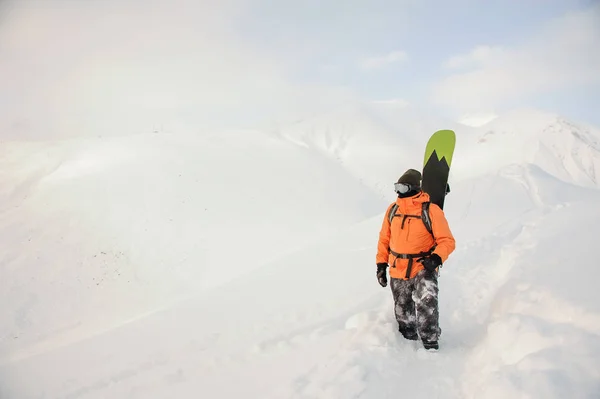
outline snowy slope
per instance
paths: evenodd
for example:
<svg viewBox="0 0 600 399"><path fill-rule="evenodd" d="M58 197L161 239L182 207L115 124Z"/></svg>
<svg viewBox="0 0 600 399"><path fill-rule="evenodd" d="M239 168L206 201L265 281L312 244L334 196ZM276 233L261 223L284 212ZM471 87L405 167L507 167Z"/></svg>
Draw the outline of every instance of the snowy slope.
<svg viewBox="0 0 600 399"><path fill-rule="evenodd" d="M479 173L458 172L445 208L458 245L441 272L441 352L429 353L399 337L393 316L391 293L376 283L374 261L377 236L385 207L394 198L388 190L372 190L379 176L362 184L356 173L369 159L355 157L359 150L331 152L340 136L324 136L318 125L312 138L257 132L237 132L197 136L154 135L35 144L11 143L3 148L0 225L5 242L0 254L0 297L5 305L0 314L6 332L0 340L0 398L110 398L231 397L292 398L390 397L439 398L593 398L600 390L600 306L594 285L600 276L596 263L595 243L600 235L600 190L576 179L565 181L543 165L518 157L507 161L500 153L470 165ZM420 159L422 137L403 142L408 154ZM346 142L370 144L360 128ZM458 133L477 147L477 129ZM466 143L459 148L465 159L478 160ZM376 129L370 149L389 138ZM244 247L243 261L233 255L231 243ZM582 164L592 162L593 152L580 151ZM562 159L564 148L555 148L550 159ZM244 199L244 212L231 212ZM570 141L567 131L556 136Z"/></svg>
<svg viewBox="0 0 600 399"><path fill-rule="evenodd" d="M93 333L170 303L177 298L216 286L332 232L379 212L383 202L332 161L258 132L234 132L203 136L144 135L106 139L88 139L51 143L8 143L4 146L0 168L3 172L0 207L0 233L4 238L0 253L0 300L11 305L0 310L4 333L0 342L0 358L18 356L20 349L51 346Z"/></svg>
<svg viewBox="0 0 600 399"><path fill-rule="evenodd" d="M157 398L197 396L208 397L320 398L355 397L378 398L402 395L419 398L503 398L508 397L591 398L598 392L600 344L600 310L594 285L600 275L593 260L595 239L600 235L600 209L596 205L600 199L596 191L587 191L574 204L550 209L538 209L489 234L477 234L478 215L459 222L472 228L457 234L460 245L441 273L441 352L429 354L400 338L396 330L389 291L376 285L373 263L375 242L382 214L351 227L344 233L279 260L237 280L172 307L85 340L6 364L0 371L10 382L3 386L6 397L50 397L95 398L100 397ZM453 212L449 212L452 224L460 224Z"/></svg>

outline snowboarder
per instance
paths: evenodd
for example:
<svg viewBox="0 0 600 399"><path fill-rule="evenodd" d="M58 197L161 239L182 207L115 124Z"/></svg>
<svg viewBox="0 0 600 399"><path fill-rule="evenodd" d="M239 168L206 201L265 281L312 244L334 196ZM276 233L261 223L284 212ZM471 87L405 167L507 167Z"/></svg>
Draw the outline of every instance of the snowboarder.
<svg viewBox="0 0 600 399"><path fill-rule="evenodd" d="M438 205L429 202L430 196L421 189L421 173L414 169L408 169L395 184L395 190L398 196L395 202L389 205L380 231L376 258L378 283L383 287L387 286L386 270L389 266L390 285L394 301L394 311L400 332L406 339L416 340L420 337L425 349L439 349L438 341L441 331L439 327L438 294L438 269L455 249L455 241L443 211Z"/></svg>

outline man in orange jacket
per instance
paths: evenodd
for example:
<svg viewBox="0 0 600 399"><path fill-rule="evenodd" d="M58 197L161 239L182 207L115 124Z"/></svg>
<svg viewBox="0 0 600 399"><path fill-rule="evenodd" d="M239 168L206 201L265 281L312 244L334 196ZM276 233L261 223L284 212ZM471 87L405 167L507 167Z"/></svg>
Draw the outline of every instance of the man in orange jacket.
<svg viewBox="0 0 600 399"><path fill-rule="evenodd" d="M383 287L387 286L386 270L390 266L391 289L395 305L394 310L399 330L406 339L416 340L420 337L425 349L439 349L438 339L441 332L439 325L438 296L438 269L455 249L455 241L442 209L434 203L429 203L430 199L429 195L421 190L421 172L410 168L398 180L394 187L398 197L396 201L388 206L380 232L376 257L378 282ZM424 202L428 204L428 211L423 206Z"/></svg>

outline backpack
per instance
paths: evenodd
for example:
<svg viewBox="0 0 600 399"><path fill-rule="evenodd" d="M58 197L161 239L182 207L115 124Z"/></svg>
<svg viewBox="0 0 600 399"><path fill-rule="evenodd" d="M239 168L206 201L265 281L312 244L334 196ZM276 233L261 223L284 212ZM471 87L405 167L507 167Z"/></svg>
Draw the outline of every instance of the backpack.
<svg viewBox="0 0 600 399"><path fill-rule="evenodd" d="M428 201L422 203L422 208L421 215L416 215L400 214L396 213L398 206L395 202L387 215L388 220L391 224L394 217L402 217L402 227L403 229L406 218L418 218L422 220L427 230L435 240L433 233L431 220L429 212L430 202ZM414 254L402 254L394 252L388 247L389 252L395 257L392 267L396 267L396 261L399 259L408 259L408 264L405 277L407 280L410 276L414 259L419 260L431 254L437 245L435 243L432 248L427 251Z"/></svg>
<svg viewBox="0 0 600 399"><path fill-rule="evenodd" d="M415 218L420 218L423 222L428 232L433 236L432 225L430 216L429 212L430 202L428 201L422 203L422 209L421 216L417 215L397 214L396 211L398 207L398 204L394 203L390 210L388 214L388 219L391 225L392 221L394 217L402 217L402 227L404 227L404 223L406 219L410 217Z"/></svg>

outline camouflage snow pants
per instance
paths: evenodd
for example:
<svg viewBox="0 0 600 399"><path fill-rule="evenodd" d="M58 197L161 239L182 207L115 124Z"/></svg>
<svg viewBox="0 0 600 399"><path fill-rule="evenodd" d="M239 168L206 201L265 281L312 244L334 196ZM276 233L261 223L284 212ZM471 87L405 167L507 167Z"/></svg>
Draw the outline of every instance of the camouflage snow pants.
<svg viewBox="0 0 600 399"><path fill-rule="evenodd" d="M423 270L412 279L406 280L392 278L390 283L395 305L394 309L396 319L399 325L399 330L407 339L417 339L417 333L423 341L437 341L441 332L439 325L438 296L438 286L437 273Z"/></svg>

